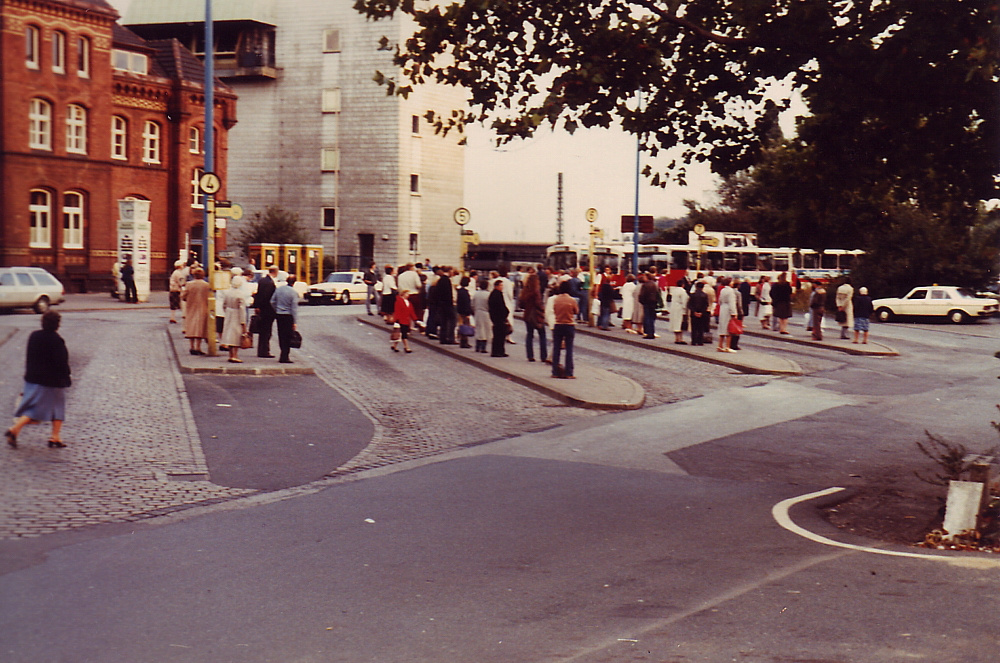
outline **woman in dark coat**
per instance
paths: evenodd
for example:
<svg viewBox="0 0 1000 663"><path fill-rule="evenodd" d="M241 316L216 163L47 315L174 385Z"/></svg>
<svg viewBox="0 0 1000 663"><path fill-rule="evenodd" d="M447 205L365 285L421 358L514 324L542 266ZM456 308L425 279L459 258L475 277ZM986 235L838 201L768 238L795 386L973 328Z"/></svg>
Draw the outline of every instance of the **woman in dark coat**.
<svg viewBox="0 0 1000 663"><path fill-rule="evenodd" d="M772 287L770 292L772 301L773 311L773 315L779 320L779 333L784 334L790 334L787 330L787 321L792 315L792 289L784 272L779 274L777 281Z"/></svg>
<svg viewBox="0 0 1000 663"><path fill-rule="evenodd" d="M490 293L488 301L489 314L493 330L491 357L506 357L505 346L509 311L503 293L503 279L497 279L494 284L494 290Z"/></svg>
<svg viewBox="0 0 1000 663"><path fill-rule="evenodd" d="M472 329L471 320L474 313L472 298L468 288L472 280L467 276L463 276L456 292L456 311L458 315L460 347L465 348L471 347L469 341L470 335L462 334L461 331Z"/></svg>
<svg viewBox="0 0 1000 663"><path fill-rule="evenodd" d="M62 317L56 311L48 311L41 316L42 329L34 332L28 337L26 366L22 399L14 414L16 423L4 433L8 444L11 448L17 448L17 436L26 424L52 421L52 432L48 442L49 447L61 448L66 446L61 439L60 433L65 414L65 389L71 385L68 352L64 341L57 332Z"/></svg>

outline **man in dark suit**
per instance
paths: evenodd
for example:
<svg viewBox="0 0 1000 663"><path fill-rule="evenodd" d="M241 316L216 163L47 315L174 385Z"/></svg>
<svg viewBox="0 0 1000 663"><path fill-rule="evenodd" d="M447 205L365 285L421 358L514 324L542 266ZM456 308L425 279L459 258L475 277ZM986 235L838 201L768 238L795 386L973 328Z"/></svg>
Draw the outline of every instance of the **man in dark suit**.
<svg viewBox="0 0 1000 663"><path fill-rule="evenodd" d="M271 300L276 288L276 280L279 270L275 264L268 267L268 274L258 283L258 287L253 299L253 306L259 319L257 353L258 357L271 358L275 355L270 353L269 344L275 319L275 310Z"/></svg>

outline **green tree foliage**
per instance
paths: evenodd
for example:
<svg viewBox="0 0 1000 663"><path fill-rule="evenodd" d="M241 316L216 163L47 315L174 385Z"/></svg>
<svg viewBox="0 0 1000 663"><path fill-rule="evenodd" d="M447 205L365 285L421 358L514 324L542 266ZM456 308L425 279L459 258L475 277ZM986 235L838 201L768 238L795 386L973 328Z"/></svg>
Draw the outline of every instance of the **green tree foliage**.
<svg viewBox="0 0 1000 663"><path fill-rule="evenodd" d="M997 44L1000 39L996 0L871 0L687 0L463 0L449 4L394 0L356 0L355 8L374 19L405 13L415 21L416 33L397 49L398 77L376 75L393 93L404 94L427 79L468 88L473 111L435 119L444 130L473 121L490 122L502 139L531 135L539 126L606 127L620 121L625 129L641 136L643 148L653 155L664 148L682 147L680 161L671 165L670 174L683 182L686 163L708 160L715 172L726 177L757 163L779 110L767 97L768 81L789 81L800 89L813 115L799 127L803 142L815 150L810 158L844 178L844 189L877 185L896 200L916 194L938 206L960 197L987 198L997 169ZM662 182L661 173L649 173L654 184Z"/></svg>
<svg viewBox="0 0 1000 663"><path fill-rule="evenodd" d="M287 211L277 206L268 206L263 214L256 212L248 222L242 226L235 240L236 244L240 247L244 254L248 253L248 248L251 243L304 244L309 242L305 229L301 225L300 219L297 213Z"/></svg>

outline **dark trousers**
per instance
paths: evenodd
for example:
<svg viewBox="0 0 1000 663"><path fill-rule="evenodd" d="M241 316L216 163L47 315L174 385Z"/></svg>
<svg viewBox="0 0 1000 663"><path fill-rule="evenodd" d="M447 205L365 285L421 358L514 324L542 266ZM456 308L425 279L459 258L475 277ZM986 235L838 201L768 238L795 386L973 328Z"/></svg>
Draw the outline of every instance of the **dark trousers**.
<svg viewBox="0 0 1000 663"><path fill-rule="evenodd" d="M691 322L691 341L692 345L703 345L705 332L709 321L709 316L707 312L703 312L699 317L695 317L695 313L692 313Z"/></svg>
<svg viewBox="0 0 1000 663"><path fill-rule="evenodd" d="M499 324L495 323L492 324L493 334L491 349L491 356L497 357L506 356L506 345L507 323L505 321Z"/></svg>
<svg viewBox="0 0 1000 663"><path fill-rule="evenodd" d="M123 280L125 301L128 303L135 303L138 301L137 296L137 290L134 278L125 278Z"/></svg>
<svg viewBox="0 0 1000 663"><path fill-rule="evenodd" d="M427 308L427 320L425 332L428 336L433 335L439 335L440 317L440 306L436 304L430 304Z"/></svg>
<svg viewBox="0 0 1000 663"><path fill-rule="evenodd" d="M275 316L273 312L267 312L262 309L258 315L259 325L257 353L257 357L265 357L271 354L270 349L270 342L273 330L273 324L275 320Z"/></svg>
<svg viewBox="0 0 1000 663"><path fill-rule="evenodd" d="M548 357L545 326L544 325L536 327L526 323L526 344L527 360L534 360L534 347L533 338L536 330L538 334L541 360L544 362Z"/></svg>
<svg viewBox="0 0 1000 663"><path fill-rule="evenodd" d="M279 361L287 362L289 358L291 336L294 325L294 316L286 314L280 314L275 316L277 327L278 340L280 351Z"/></svg>
<svg viewBox="0 0 1000 663"><path fill-rule="evenodd" d="M643 330L645 338L653 338L655 334L656 304L643 304Z"/></svg>
<svg viewBox="0 0 1000 663"><path fill-rule="evenodd" d="M575 326L570 324L556 324L553 329L553 376L560 377L559 367L561 352L565 344L565 363L561 371L561 376L566 377L570 377L574 375L573 352L573 344L575 336Z"/></svg>
<svg viewBox="0 0 1000 663"><path fill-rule="evenodd" d="M456 313L454 307L442 307L438 313L438 335L441 344L455 344Z"/></svg>

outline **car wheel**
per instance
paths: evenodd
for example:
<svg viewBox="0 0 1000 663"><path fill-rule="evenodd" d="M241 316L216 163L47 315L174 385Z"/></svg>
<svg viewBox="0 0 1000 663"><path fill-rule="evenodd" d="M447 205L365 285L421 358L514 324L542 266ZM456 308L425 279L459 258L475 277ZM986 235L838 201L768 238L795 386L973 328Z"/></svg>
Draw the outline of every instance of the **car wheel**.
<svg viewBox="0 0 1000 663"><path fill-rule="evenodd" d="M951 322L955 324L962 324L969 320L969 316L964 311L955 309L949 312L948 317Z"/></svg>
<svg viewBox="0 0 1000 663"><path fill-rule="evenodd" d="M894 315L890 308L882 307L875 312L876 319L880 322L890 322L894 319Z"/></svg>
<svg viewBox="0 0 1000 663"><path fill-rule="evenodd" d="M36 313L41 314L47 312L50 308L50 301L47 296L42 296L34 304L33 308Z"/></svg>
<svg viewBox="0 0 1000 663"><path fill-rule="evenodd" d="M340 300L342 304L347 305L351 305L351 296L349 291L346 290L342 292Z"/></svg>

